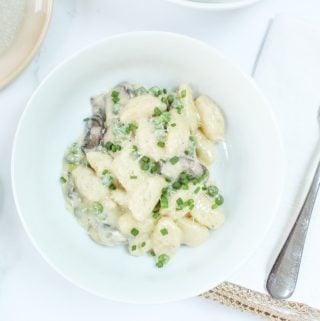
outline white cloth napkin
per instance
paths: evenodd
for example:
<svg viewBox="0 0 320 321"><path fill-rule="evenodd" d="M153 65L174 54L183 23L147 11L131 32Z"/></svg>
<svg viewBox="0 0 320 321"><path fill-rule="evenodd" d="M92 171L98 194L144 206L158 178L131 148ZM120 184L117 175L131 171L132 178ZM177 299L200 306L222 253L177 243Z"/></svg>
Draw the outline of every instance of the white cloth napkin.
<svg viewBox="0 0 320 321"><path fill-rule="evenodd" d="M317 115L320 104L320 31L300 21L284 16L278 16L273 20L264 42L254 73L254 77L270 102L282 135L282 140L287 162L286 175L286 181L282 201L275 220L268 237L248 264L243 268L230 281L254 290L265 292L265 281L273 263L298 213L310 184L320 153L320 132L317 120ZM307 304L320 309L320 197L319 195L314 211L307 238L298 282L295 293L291 299Z"/></svg>

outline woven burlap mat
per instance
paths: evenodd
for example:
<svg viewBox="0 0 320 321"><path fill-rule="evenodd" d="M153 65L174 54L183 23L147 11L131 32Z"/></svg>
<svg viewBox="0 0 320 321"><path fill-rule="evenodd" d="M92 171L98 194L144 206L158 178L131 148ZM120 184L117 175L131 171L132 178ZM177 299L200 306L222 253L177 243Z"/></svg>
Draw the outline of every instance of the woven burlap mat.
<svg viewBox="0 0 320 321"><path fill-rule="evenodd" d="M273 299L268 295L245 288L238 285L227 282L225 282L217 287L201 295L202 297L216 301L227 306L232 307L240 311L249 312L266 320L285 321L320 321L320 310L311 307L305 304L284 300L277 300Z"/></svg>

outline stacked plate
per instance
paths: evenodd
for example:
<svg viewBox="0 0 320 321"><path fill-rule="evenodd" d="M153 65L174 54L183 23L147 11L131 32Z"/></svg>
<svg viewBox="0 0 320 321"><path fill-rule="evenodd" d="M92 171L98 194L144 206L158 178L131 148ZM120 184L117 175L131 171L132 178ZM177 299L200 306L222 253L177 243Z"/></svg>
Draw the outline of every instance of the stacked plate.
<svg viewBox="0 0 320 321"><path fill-rule="evenodd" d="M34 56L38 49L45 35L51 15L52 5L52 0L0 0L0 88L2 88L15 78L28 64Z"/></svg>
<svg viewBox="0 0 320 321"><path fill-rule="evenodd" d="M259 1L261 0L166 0L173 3L174 3L192 8L208 10L226 10L239 8L250 5Z"/></svg>

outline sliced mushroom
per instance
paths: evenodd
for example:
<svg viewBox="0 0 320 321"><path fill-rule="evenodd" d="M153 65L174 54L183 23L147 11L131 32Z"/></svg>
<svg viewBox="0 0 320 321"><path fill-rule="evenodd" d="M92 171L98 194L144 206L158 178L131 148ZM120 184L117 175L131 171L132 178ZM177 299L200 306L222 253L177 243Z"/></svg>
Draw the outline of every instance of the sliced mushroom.
<svg viewBox="0 0 320 321"><path fill-rule="evenodd" d="M97 95L90 98L91 107L92 111L92 116L87 123L86 133L83 144L82 149L85 151L91 150L95 148L99 145L103 138L105 130L104 124L106 119L106 96L103 92L102 94Z"/></svg>
<svg viewBox="0 0 320 321"><path fill-rule="evenodd" d="M188 157L180 157L178 162L174 164L171 163L170 160L166 162L161 164L161 174L168 177L175 179L179 176L181 172L185 172L190 175L194 177L199 177L203 175L208 172L208 169L198 161L194 158Z"/></svg>
<svg viewBox="0 0 320 321"><path fill-rule="evenodd" d="M130 84L126 82L121 82L123 83L119 83L114 89L119 91L121 96L127 96L128 99L130 99L134 97L134 87Z"/></svg>

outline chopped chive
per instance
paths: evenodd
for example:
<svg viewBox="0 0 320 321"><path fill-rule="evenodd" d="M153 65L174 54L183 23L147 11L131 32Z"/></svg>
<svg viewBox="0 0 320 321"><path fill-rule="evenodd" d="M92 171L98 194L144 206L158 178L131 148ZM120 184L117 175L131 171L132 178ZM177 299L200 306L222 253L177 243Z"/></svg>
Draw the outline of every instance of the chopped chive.
<svg viewBox="0 0 320 321"><path fill-rule="evenodd" d="M111 151L115 153L116 152L121 150L122 149L121 145L117 144L114 144L110 141L107 142L102 145L109 151Z"/></svg>
<svg viewBox="0 0 320 321"><path fill-rule="evenodd" d="M129 134L135 130L139 128L138 127L135 123L130 123L126 125L124 131L125 129L125 133L128 134Z"/></svg>
<svg viewBox="0 0 320 321"><path fill-rule="evenodd" d="M60 182L63 184L67 182L66 178L62 176L60 178Z"/></svg>
<svg viewBox="0 0 320 321"><path fill-rule="evenodd" d="M194 179L193 178L193 183L194 185L198 184L204 180L209 176L208 171L207 171L200 176Z"/></svg>
<svg viewBox="0 0 320 321"><path fill-rule="evenodd" d="M224 203L224 199L222 195L218 195L215 199L215 204L219 206L220 206Z"/></svg>
<svg viewBox="0 0 320 321"><path fill-rule="evenodd" d="M214 197L218 194L219 190L216 186L212 185L213 186L208 186L207 192L209 196Z"/></svg>
<svg viewBox="0 0 320 321"><path fill-rule="evenodd" d="M146 156L143 156L142 159L143 162L148 163L150 162L150 158Z"/></svg>
<svg viewBox="0 0 320 321"><path fill-rule="evenodd" d="M136 236L139 234L139 230L135 228L132 228L131 231L131 235Z"/></svg>
<svg viewBox="0 0 320 321"><path fill-rule="evenodd" d="M155 174L158 170L158 167L156 163L152 163L151 162L150 167L149 169L151 174Z"/></svg>
<svg viewBox="0 0 320 321"><path fill-rule="evenodd" d="M120 100L120 98L118 97L112 97L112 100L114 104L117 104Z"/></svg>
<svg viewBox="0 0 320 321"><path fill-rule="evenodd" d="M176 201L176 203L178 206L182 206L183 205L183 201L182 198L178 198Z"/></svg>
<svg viewBox="0 0 320 321"><path fill-rule="evenodd" d="M172 104L174 100L174 96L172 95L168 95L167 100L168 104L171 105Z"/></svg>
<svg viewBox="0 0 320 321"><path fill-rule="evenodd" d="M138 248L137 247L136 245L132 245L131 250L134 251Z"/></svg>
<svg viewBox="0 0 320 321"><path fill-rule="evenodd" d="M93 209L95 213L100 214L103 212L103 207L101 203L99 202L94 202L92 206Z"/></svg>
<svg viewBox="0 0 320 321"><path fill-rule="evenodd" d="M160 216L160 212L158 211L154 212L153 212L152 216L154 219L158 219Z"/></svg>
<svg viewBox="0 0 320 321"><path fill-rule="evenodd" d="M164 228L160 230L161 234L164 236L168 234L168 230L165 228Z"/></svg>
<svg viewBox="0 0 320 321"><path fill-rule="evenodd" d="M176 107L178 114L180 114L182 113L183 106L178 106Z"/></svg>
<svg viewBox="0 0 320 321"><path fill-rule="evenodd" d="M176 126L176 123L173 123L169 126L174 127Z"/></svg>
<svg viewBox="0 0 320 321"><path fill-rule="evenodd" d="M165 177L165 181L168 183L170 183L172 181L170 177Z"/></svg>
<svg viewBox="0 0 320 321"><path fill-rule="evenodd" d="M145 171L149 170L150 165L147 163L143 163L143 161L140 165L141 169Z"/></svg>
<svg viewBox="0 0 320 321"><path fill-rule="evenodd" d="M105 169L102 171L102 175L106 175L110 172L106 169Z"/></svg>
<svg viewBox="0 0 320 321"><path fill-rule="evenodd" d="M163 148L165 147L165 142L161 141L158 141L157 144L158 147Z"/></svg>
<svg viewBox="0 0 320 321"><path fill-rule="evenodd" d="M187 97L186 96L186 89L183 89L180 93L180 97L183 98Z"/></svg>
<svg viewBox="0 0 320 321"><path fill-rule="evenodd" d="M111 95L113 103L115 104L119 102L120 100L119 96L119 92L114 90L115 91L112 91Z"/></svg>
<svg viewBox="0 0 320 321"><path fill-rule="evenodd" d="M119 92L114 90L113 90L111 94L112 97L118 97L119 96Z"/></svg>
<svg viewBox="0 0 320 321"><path fill-rule="evenodd" d="M187 207L191 210L193 209L195 205L194 206L194 201L193 199L189 199L186 201L184 201L180 198L176 200L176 202L178 206L176 209L177 210L182 210L182 209Z"/></svg>
<svg viewBox="0 0 320 321"><path fill-rule="evenodd" d="M137 179L137 176L133 175L129 177L131 178L129 179Z"/></svg>
<svg viewBox="0 0 320 321"><path fill-rule="evenodd" d="M112 183L111 185L110 183L109 189L112 190L116 190L116 185Z"/></svg>
<svg viewBox="0 0 320 321"><path fill-rule="evenodd" d="M109 141L105 143L104 146L107 150L111 150L111 149L113 145L114 144L110 141Z"/></svg>
<svg viewBox="0 0 320 321"><path fill-rule="evenodd" d="M198 186L194 191L195 194L199 193L199 192L201 188Z"/></svg>
<svg viewBox="0 0 320 321"><path fill-rule="evenodd" d="M181 188L181 183L178 181L177 181L173 183L172 187L177 190Z"/></svg>
<svg viewBox="0 0 320 321"><path fill-rule="evenodd" d="M141 248L145 247L146 243L147 242L142 242L141 244Z"/></svg>
<svg viewBox="0 0 320 321"><path fill-rule="evenodd" d="M161 115L162 113L161 109L159 107L155 107L153 115L154 116L156 117Z"/></svg>
<svg viewBox="0 0 320 321"><path fill-rule="evenodd" d="M158 268L162 268L167 262L168 264L168 262L170 258L167 254L161 254L158 258L158 260L156 264L156 265Z"/></svg>
<svg viewBox="0 0 320 321"><path fill-rule="evenodd" d="M90 120L90 117L86 117L88 118L84 118L83 121L86 122Z"/></svg>
<svg viewBox="0 0 320 321"><path fill-rule="evenodd" d="M168 205L168 199L166 195L161 195L160 200L160 207L162 208L166 208L170 207Z"/></svg>
<svg viewBox="0 0 320 321"><path fill-rule="evenodd" d="M151 249L149 253L150 253L151 256L156 256L156 255L153 249Z"/></svg>
<svg viewBox="0 0 320 321"><path fill-rule="evenodd" d="M193 209L195 205L194 204L194 200L192 199L188 199L186 202L186 206L189 207L190 211L191 210Z"/></svg>
<svg viewBox="0 0 320 321"><path fill-rule="evenodd" d="M179 161L179 157L175 156L171 158L170 161L171 164L174 165Z"/></svg>

